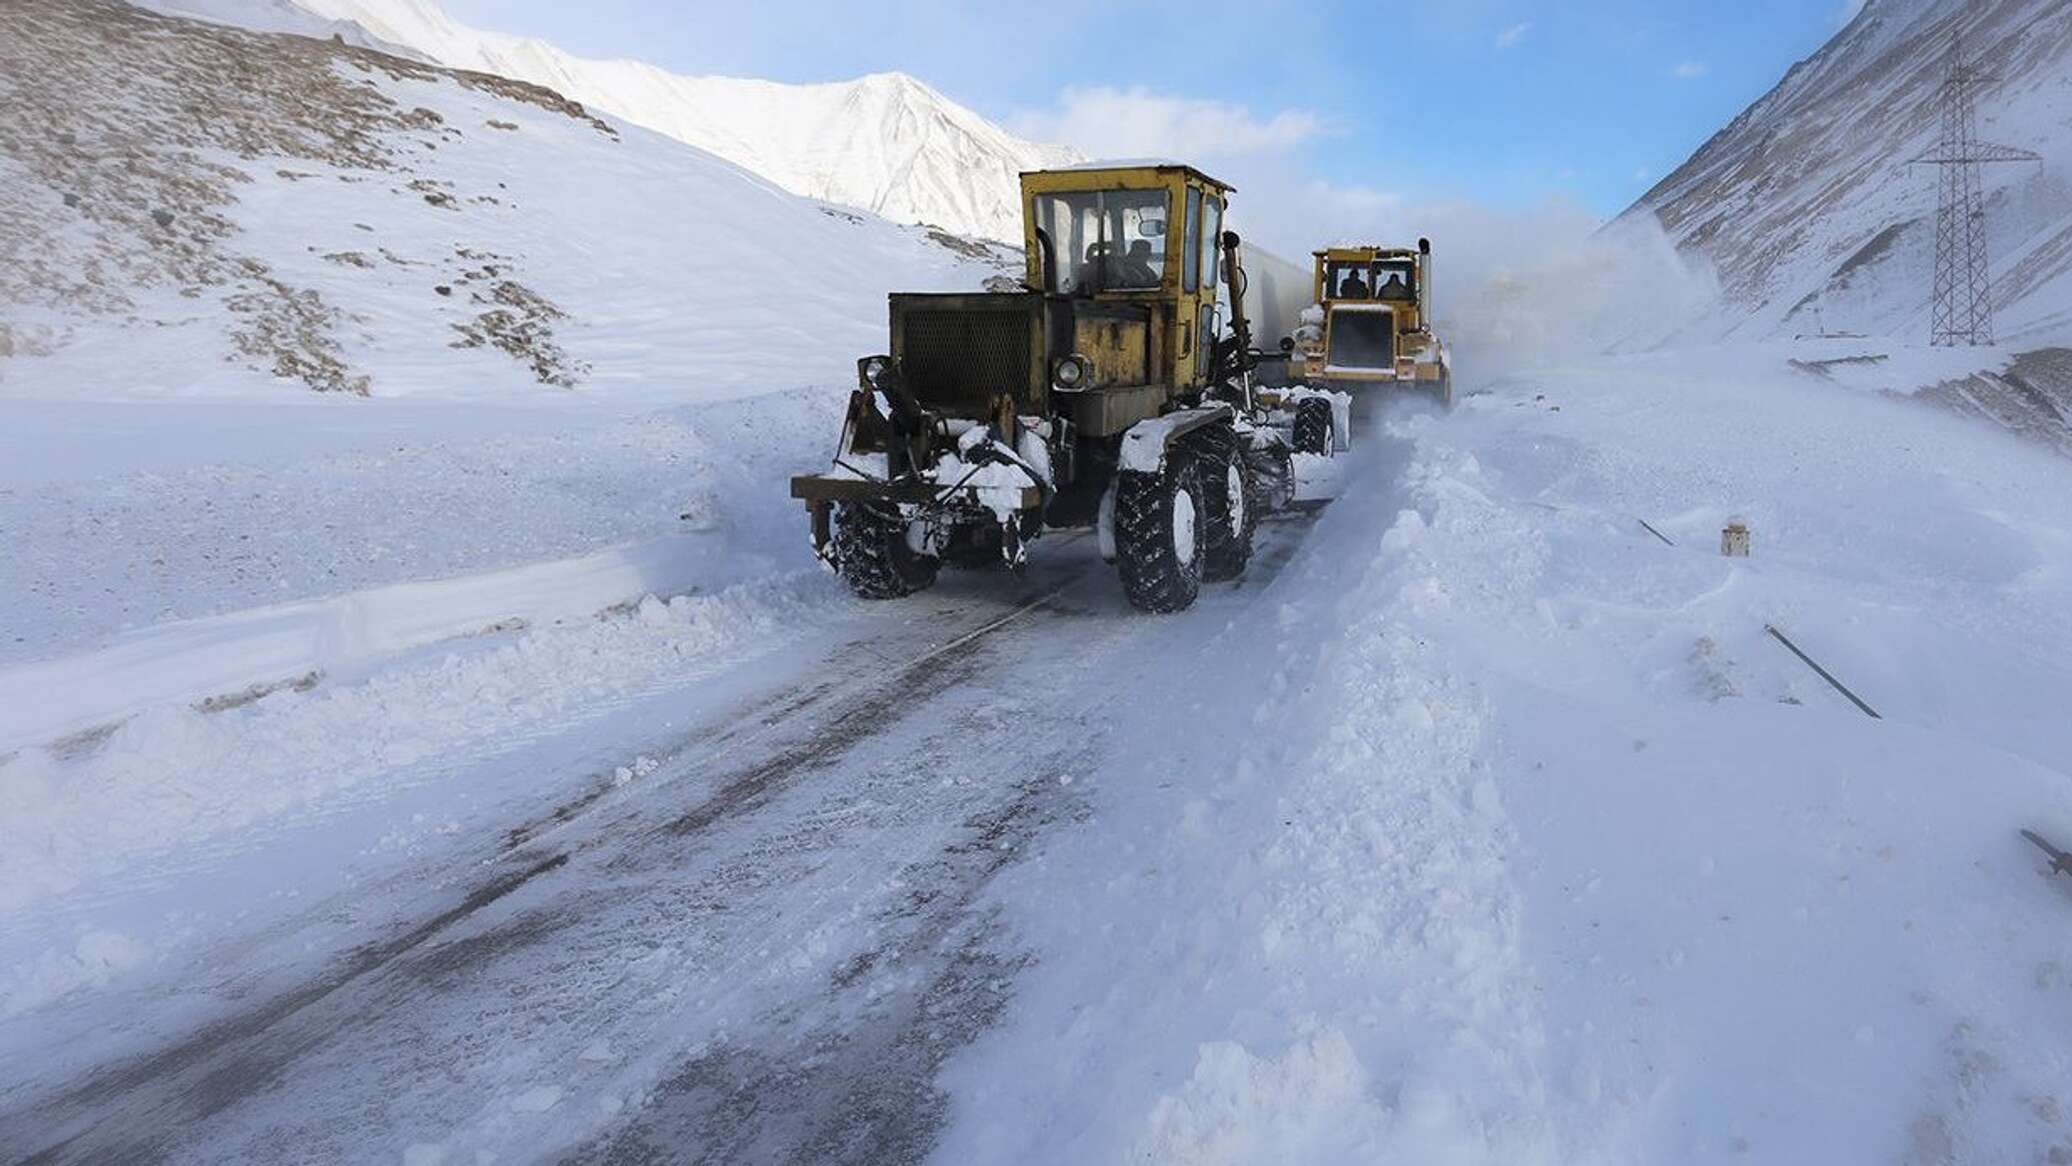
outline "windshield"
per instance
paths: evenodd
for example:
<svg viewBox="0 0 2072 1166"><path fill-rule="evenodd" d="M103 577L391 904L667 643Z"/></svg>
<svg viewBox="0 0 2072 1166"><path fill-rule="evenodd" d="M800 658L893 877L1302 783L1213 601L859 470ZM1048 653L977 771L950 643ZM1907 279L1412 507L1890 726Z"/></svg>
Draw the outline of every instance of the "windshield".
<svg viewBox="0 0 2072 1166"><path fill-rule="evenodd" d="M1336 261L1328 265L1326 276L1326 296L1333 299L1354 300L1410 300L1415 298L1415 265L1406 259L1385 261Z"/></svg>
<svg viewBox="0 0 2072 1166"><path fill-rule="evenodd" d="M1165 273L1168 196L1164 190L1111 190L1037 195L1035 202L1037 225L1048 237L1055 254L1057 290L1068 295L1106 290L1154 290L1162 285Z"/></svg>

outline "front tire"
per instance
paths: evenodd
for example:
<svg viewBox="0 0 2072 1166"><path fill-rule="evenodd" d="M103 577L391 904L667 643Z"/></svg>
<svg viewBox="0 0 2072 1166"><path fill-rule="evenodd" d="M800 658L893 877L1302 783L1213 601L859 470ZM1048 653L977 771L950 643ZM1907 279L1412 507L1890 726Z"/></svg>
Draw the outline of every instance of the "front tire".
<svg viewBox="0 0 2072 1166"><path fill-rule="evenodd" d="M1227 581L1243 575L1251 557L1260 499L1254 473L1242 447L1243 437L1233 430L1217 434L1216 450L1198 463L1205 522L1203 580L1211 582Z"/></svg>
<svg viewBox="0 0 2072 1166"><path fill-rule="evenodd" d="M916 551L907 538L907 523L895 507L845 502L836 508L833 547L838 574L858 597L875 600L901 598L929 588L936 580L940 560Z"/></svg>
<svg viewBox="0 0 2072 1166"><path fill-rule="evenodd" d="M1319 397L1305 397L1296 402L1292 432L1292 442L1297 452L1328 456L1334 452L1336 423L1335 411L1330 401Z"/></svg>
<svg viewBox="0 0 2072 1166"><path fill-rule="evenodd" d="M1122 472L1118 481L1114 517L1117 558L1124 590L1132 605L1147 612L1170 613L1190 608L1198 596L1205 558L1202 543L1204 504L1194 463L1174 455L1160 473Z"/></svg>

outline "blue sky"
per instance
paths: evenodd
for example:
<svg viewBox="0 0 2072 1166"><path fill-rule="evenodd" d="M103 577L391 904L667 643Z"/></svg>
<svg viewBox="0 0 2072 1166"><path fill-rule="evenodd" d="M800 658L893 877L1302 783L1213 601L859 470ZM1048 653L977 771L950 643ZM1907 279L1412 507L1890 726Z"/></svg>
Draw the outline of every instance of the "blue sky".
<svg viewBox="0 0 2072 1166"><path fill-rule="evenodd" d="M1201 1L1188 6L1116 0L1059 0L1015 5L926 0L862 3L795 0L665 3L647 0L445 0L454 16L479 27L545 37L582 56L635 56L679 71L819 82L895 68L914 74L963 103L1030 136L1062 138L1094 154L1179 153L1240 184L1336 200L1348 208L1460 200L1505 212L1560 201L1606 218L1622 209L1835 32L1847 18L1847 0L1435 0L1426 4L1319 0L1303 3Z"/></svg>

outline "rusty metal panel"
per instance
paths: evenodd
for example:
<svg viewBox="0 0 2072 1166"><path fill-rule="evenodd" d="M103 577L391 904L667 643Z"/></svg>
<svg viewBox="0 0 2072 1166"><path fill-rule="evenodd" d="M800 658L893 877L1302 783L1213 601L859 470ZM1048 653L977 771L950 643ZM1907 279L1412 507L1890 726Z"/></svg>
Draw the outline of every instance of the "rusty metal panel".
<svg viewBox="0 0 2072 1166"><path fill-rule="evenodd" d="M983 416L998 396L1009 395L1022 402L1040 402L1048 379L1042 336L1042 296L1035 294L898 294L890 299L892 351L907 386L924 406L967 417Z"/></svg>
<svg viewBox="0 0 2072 1166"><path fill-rule="evenodd" d="M1150 364L1151 348L1149 314L1138 310L1123 312L1090 310L1090 304L1076 311L1072 350L1089 358L1094 368L1093 388L1123 385L1141 385L1152 379Z"/></svg>
<svg viewBox="0 0 2072 1166"><path fill-rule="evenodd" d="M1074 425L1083 436L1106 437L1121 433L1138 422L1161 414L1169 400L1170 390L1165 384L1112 387L1071 394L1060 393L1057 398L1069 411Z"/></svg>

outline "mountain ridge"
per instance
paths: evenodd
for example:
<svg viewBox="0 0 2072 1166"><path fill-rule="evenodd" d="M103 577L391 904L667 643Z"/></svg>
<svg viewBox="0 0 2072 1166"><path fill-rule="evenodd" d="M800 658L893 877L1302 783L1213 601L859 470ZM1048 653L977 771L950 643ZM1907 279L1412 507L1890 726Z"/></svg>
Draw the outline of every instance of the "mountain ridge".
<svg viewBox="0 0 2072 1166"><path fill-rule="evenodd" d="M795 194L867 210L887 218L1020 245L1019 172L1083 160L1073 149L1024 141L909 74L883 71L844 81L792 84L750 78L684 75L632 58L591 59L572 55L545 40L474 29L457 21L431 0L294 0L318 18L349 23L448 66L478 70L546 86L596 109L703 149L764 175Z"/></svg>
<svg viewBox="0 0 2072 1166"><path fill-rule="evenodd" d="M1980 136L2045 153L2041 166L1988 167L1984 176L1991 253L2003 336L2016 344L2060 342L2072 337L2072 118L2072 6L2051 0L1870 0L1854 18L1626 211L1622 219L1653 215L1682 252L1708 260L1719 276L1729 309L1717 323L1723 339L1842 331L1926 338L1937 188L1932 175L1905 163L1931 146L1940 128L1935 98L1959 36L1971 56L1996 63L2000 83L1979 95Z"/></svg>

